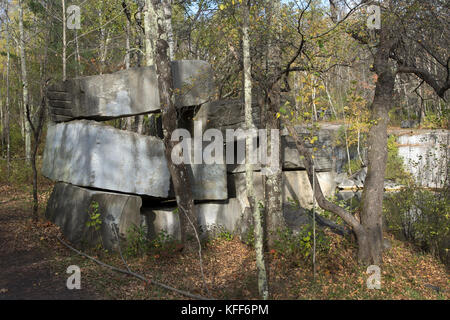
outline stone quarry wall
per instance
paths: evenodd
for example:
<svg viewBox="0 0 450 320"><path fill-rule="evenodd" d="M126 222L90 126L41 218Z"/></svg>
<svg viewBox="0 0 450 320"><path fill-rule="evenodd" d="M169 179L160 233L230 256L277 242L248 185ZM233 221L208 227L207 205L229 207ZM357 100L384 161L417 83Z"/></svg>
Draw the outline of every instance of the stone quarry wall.
<svg viewBox="0 0 450 320"><path fill-rule="evenodd" d="M176 212L173 188L164 153L164 142L158 137L145 136L107 126L100 121L116 118L159 111L159 97L155 70L152 66L122 71L112 74L78 78L55 85L48 92L51 118L54 122L49 124L44 155L42 174L57 183L49 200L46 212L47 218L59 225L68 239L74 243L96 244L100 241L105 248L112 250L117 249L116 232L124 238L132 226L143 226L149 239L164 231L176 238L180 237L179 218ZM245 194L245 169L244 165L192 165L188 165L199 223L203 231L224 229L242 236L248 231L251 221L243 215L247 202ZM209 101L214 91L211 68L205 61L175 61L173 65L174 84L177 89L176 106L184 109L180 125L194 134L194 121L199 121L204 131L211 128L222 130L244 128L244 107L242 100ZM283 172L283 187L284 217L288 226L295 229L310 220L305 210L312 207L313 197L304 166L291 137L283 130L281 148ZM342 169L347 161L345 146L337 146L336 141L341 125L325 124L318 133L318 140L314 146L319 148L314 159L321 187L327 197L334 195L338 183L343 181ZM423 141L413 135L403 135L399 137L400 153L407 160L413 160L439 143L447 146L434 155L439 158L448 153L448 131L435 135L425 135ZM254 165L256 198L260 200L264 199L263 177L260 166ZM101 227L94 232L87 225L93 210L92 203L97 205L101 220ZM431 171L429 179L420 180L428 186L437 174ZM297 127L298 135L305 135L309 132L307 128ZM299 209L290 206L292 199L301 205ZM255 107L254 120L259 124L259 115ZM356 150L351 150L351 159L357 159Z"/></svg>
<svg viewBox="0 0 450 320"><path fill-rule="evenodd" d="M398 136L397 140L399 149L399 155L403 158L405 167L413 176L419 186L434 189L439 189L443 188L448 184L450 151L449 147L450 143L450 130L423 130L419 132L407 130L400 130L393 133Z"/></svg>

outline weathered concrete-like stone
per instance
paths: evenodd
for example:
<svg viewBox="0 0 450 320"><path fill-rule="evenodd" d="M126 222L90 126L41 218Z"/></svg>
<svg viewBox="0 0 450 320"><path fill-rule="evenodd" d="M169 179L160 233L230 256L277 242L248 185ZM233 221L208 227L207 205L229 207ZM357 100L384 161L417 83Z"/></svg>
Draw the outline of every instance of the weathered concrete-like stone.
<svg viewBox="0 0 450 320"><path fill-rule="evenodd" d="M221 130L225 135L225 130L230 129L234 130L239 128L243 129L245 122L245 116L244 103L243 99L232 99L230 100L221 100L209 102L202 105L196 113L193 120L202 122L202 126L205 130L213 128ZM257 128L259 128L260 118L259 108L255 99L252 108L253 106L253 120Z"/></svg>
<svg viewBox="0 0 450 320"><path fill-rule="evenodd" d="M314 144L309 144L306 140L305 146L311 150L316 147L314 163L316 171L319 172L325 172L332 171L340 174L348 161L345 145L337 144L342 126L340 125L324 123L320 125L320 130L312 135L318 138ZM286 128L281 131L282 139L283 153L283 168L293 170L305 169L304 163L297 150L293 139L289 134ZM295 129L299 136L303 139L311 135L310 129L305 126L295 126ZM350 160L356 159L358 158L356 147L349 148ZM366 156L364 150L361 150L362 156Z"/></svg>
<svg viewBox="0 0 450 320"><path fill-rule="evenodd" d="M196 211L198 215L198 222L203 232L200 237L217 236L217 232L227 231L239 236L244 239L253 226L251 217L244 217L245 205L237 198L231 198L227 201L223 202L199 204L195 205ZM146 227L148 231L148 238L153 239L163 232L178 240L181 239L179 215L175 212L175 208L161 208L157 209L143 208L141 212L142 214L142 225ZM303 209L295 208L288 204L283 207L284 218L287 225L294 230L299 230L300 227L310 222L311 220Z"/></svg>
<svg viewBox="0 0 450 320"><path fill-rule="evenodd" d="M169 173L165 159L163 142L158 138L139 135L135 133L120 130L92 121L82 120L48 126L47 138L42 170L43 175L55 181L67 182L78 186L89 187L120 192L166 198L170 187Z"/></svg>
<svg viewBox="0 0 450 320"><path fill-rule="evenodd" d="M245 129L244 114L244 105L242 100L223 100L210 102L202 105L193 117L193 120L201 122L204 130L211 129L218 129L222 131L225 137L226 129ZM318 138L314 145L305 144L311 150L316 147L314 163L317 172L323 172L334 171L338 173L342 172L344 165L348 163L346 148L336 143L341 129L341 125L331 124L322 124L320 129L316 134ZM289 135L286 129L281 131L281 150L283 169L292 170L304 170L305 168L303 161L296 148L294 141ZM245 166L236 163L227 165L227 171L231 173L241 173L245 172ZM256 127L260 128L260 117L258 104L254 104L253 109L253 120L255 121ZM304 126L296 126L296 130L301 137L306 137L310 135L310 130ZM351 159L357 159L357 151L354 147L349 150ZM260 171L262 167L255 165L253 170ZM362 153L364 157L364 149Z"/></svg>
<svg viewBox="0 0 450 320"><path fill-rule="evenodd" d="M65 182L80 186L140 195L146 195L161 198L168 198L170 188L170 176L164 152L164 145L161 139L120 130L92 121L80 120L48 126L47 138L42 171L43 175L55 181ZM194 179L193 193L195 200L227 200L226 170L225 165L196 165L190 170Z"/></svg>
<svg viewBox="0 0 450 320"><path fill-rule="evenodd" d="M57 183L47 204L46 216L49 220L60 226L63 233L70 242L77 244L95 245L100 242L107 250L116 250L118 243L113 228L116 227L120 236L124 237L133 225L139 226L141 221L140 212L142 201L140 197L107 192L97 191L86 189L63 183ZM94 212L90 206L94 203L98 203L98 212L100 216L101 223L99 231L95 231L93 227L88 227L87 223L90 219L90 214Z"/></svg>
<svg viewBox="0 0 450 320"><path fill-rule="evenodd" d="M88 119L103 120L152 112L160 110L158 84L154 66L124 70L110 74L90 76L72 79L54 85L49 88L48 95L52 120L58 122L76 119ZM207 101L213 92L214 87L213 82L211 68L207 62L198 60L182 60L172 62L174 85L176 92L176 105L180 107L199 105Z"/></svg>
<svg viewBox="0 0 450 320"><path fill-rule="evenodd" d="M398 137L398 144L399 154L404 160L405 169L411 173L418 184L423 187L434 188L444 188L449 169L448 165L448 161L450 157L450 131L446 130L429 130L427 131L421 131L414 133L400 134Z"/></svg>
<svg viewBox="0 0 450 320"><path fill-rule="evenodd" d="M298 202L302 208L308 209L312 208L313 200L313 193L307 176L306 171L286 171L282 173L283 180L282 182L283 186L282 193L283 203L289 203L291 199ZM245 197L245 174L232 174L228 176L229 196L238 198ZM330 172L319 172L317 174L319 183L323 192L325 197L331 196L335 193L336 185L334 181L334 174ZM263 187L263 175L259 172L254 172L254 179L255 197L259 200L264 200ZM245 204L245 199L241 201Z"/></svg>
<svg viewBox="0 0 450 320"><path fill-rule="evenodd" d="M196 212L198 217L197 221L203 232L202 236L205 236L208 232L216 230L226 230L239 233L238 229L240 226L239 222L241 218L241 208L236 198L221 202L198 204L195 205ZM142 212L142 224L146 226L148 230L148 238L155 238L159 233L164 232L176 239L181 239L179 215L174 208L158 208L154 209L148 208L143 208Z"/></svg>

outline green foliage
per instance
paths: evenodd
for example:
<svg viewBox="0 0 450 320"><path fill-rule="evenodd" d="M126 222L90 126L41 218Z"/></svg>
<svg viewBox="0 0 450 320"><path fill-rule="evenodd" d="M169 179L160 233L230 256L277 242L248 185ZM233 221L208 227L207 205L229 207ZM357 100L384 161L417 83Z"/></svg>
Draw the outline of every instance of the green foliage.
<svg viewBox="0 0 450 320"><path fill-rule="evenodd" d="M102 238L100 230L102 224L101 215L99 211L99 203L93 200L89 207L88 214L89 216L86 225L88 227L88 231L87 238L83 240L84 245L97 243L96 244L94 249L101 250L103 246Z"/></svg>
<svg viewBox="0 0 450 320"><path fill-rule="evenodd" d="M132 225L127 231L126 245L127 243L125 254L131 257L141 256L147 252L149 246L144 226L140 226Z"/></svg>
<svg viewBox="0 0 450 320"><path fill-rule="evenodd" d="M150 240L150 249L152 249L161 252L172 252L176 249L178 241L171 235L166 232L168 231L162 230L161 230L151 242Z"/></svg>
<svg viewBox="0 0 450 320"><path fill-rule="evenodd" d="M224 241L229 241L233 240L234 237L232 233L227 230L224 226L220 225L214 225L208 228L209 233L212 234L213 237Z"/></svg>
<svg viewBox="0 0 450 320"><path fill-rule="evenodd" d="M346 172L350 172L354 173L358 171L362 168L362 164L360 160L358 159L352 159L351 161L350 159L350 164L347 162L343 167L343 171Z"/></svg>
<svg viewBox="0 0 450 320"><path fill-rule="evenodd" d="M145 226L132 226L127 230L126 249L126 255L129 257L137 257L142 256L150 252L158 254L174 252L177 247L178 241L169 234L164 230L162 230L157 234L153 240L151 240L148 238Z"/></svg>
<svg viewBox="0 0 450 320"><path fill-rule="evenodd" d="M442 117L440 116L436 113L430 111L426 113L425 117L423 121L422 126L423 128L430 129L447 128L449 124L449 119L450 111L446 109L444 109L443 115Z"/></svg>
<svg viewBox="0 0 450 320"><path fill-rule="evenodd" d="M450 204L449 189L437 192L420 189L413 185L411 186L391 196L384 201L384 214L388 228L393 233L401 239L409 241L418 247L435 255L440 257L444 262L448 264L448 245L450 241Z"/></svg>
<svg viewBox="0 0 450 320"><path fill-rule="evenodd" d="M404 165L403 160L399 155L399 150L398 145L396 141L397 137L395 135L391 135L388 139L387 145L388 149L388 156L386 170L385 175L385 179L394 181L398 183L403 183L407 182L411 175L404 169Z"/></svg>
<svg viewBox="0 0 450 320"><path fill-rule="evenodd" d="M243 242L248 246L252 248L254 248L255 242L255 236L254 227L255 226L251 225L248 230L244 237Z"/></svg>
<svg viewBox="0 0 450 320"><path fill-rule="evenodd" d="M274 242L274 253L279 254L290 259L296 263L303 261L313 255L313 246L314 242L313 233L313 228L312 224L307 224L300 229L300 231L296 232L291 229L287 228L283 230L277 230L276 235L276 239ZM329 239L321 228L316 228L316 255L324 254L328 252L329 244Z"/></svg>
<svg viewBox="0 0 450 320"><path fill-rule="evenodd" d="M228 231L224 230L223 231L219 233L218 238L221 240L228 241L232 241L234 237L233 238L233 234Z"/></svg>
<svg viewBox="0 0 450 320"><path fill-rule="evenodd" d="M17 160L15 159L11 161L9 175L8 177L8 166L6 160L0 160L0 184L8 184L16 186L23 186L30 185L32 180L32 168L26 160Z"/></svg>
<svg viewBox="0 0 450 320"><path fill-rule="evenodd" d="M99 203L95 201L93 201L90 206L90 211L88 212L89 216L89 218L86 224L87 227L92 228L96 231L100 230L102 222L100 213L99 212Z"/></svg>

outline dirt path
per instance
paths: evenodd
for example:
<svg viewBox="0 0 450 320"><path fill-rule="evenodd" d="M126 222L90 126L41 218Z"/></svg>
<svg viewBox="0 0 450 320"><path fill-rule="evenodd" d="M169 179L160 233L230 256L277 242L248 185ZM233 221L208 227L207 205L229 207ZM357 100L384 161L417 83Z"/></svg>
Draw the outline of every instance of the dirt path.
<svg viewBox="0 0 450 320"><path fill-rule="evenodd" d="M66 281L69 275L55 263L56 252L46 245L46 234L50 233L45 227L45 222L36 227L31 221L29 211L25 209L28 205L22 200L11 201L2 197L0 207L0 300L18 299L23 300L48 300L101 299L100 295L86 289L76 290L67 290ZM9 202L1 203L5 200Z"/></svg>

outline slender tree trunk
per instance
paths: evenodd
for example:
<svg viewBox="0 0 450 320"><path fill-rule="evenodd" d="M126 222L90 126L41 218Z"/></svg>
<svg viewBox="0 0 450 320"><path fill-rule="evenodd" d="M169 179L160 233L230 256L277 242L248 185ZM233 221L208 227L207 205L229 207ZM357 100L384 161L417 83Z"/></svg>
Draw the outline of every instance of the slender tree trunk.
<svg viewBox="0 0 450 320"><path fill-rule="evenodd" d="M329 102L331 109L337 121L338 117L338 116L332 100L331 97L331 96L329 92L327 84L324 79L324 81L323 81L326 92Z"/></svg>
<svg viewBox="0 0 450 320"><path fill-rule="evenodd" d="M168 5L164 6L164 22L166 27L167 33L167 40L169 47L169 56L171 60L174 60L175 48L175 42L173 33L172 20L172 0L166 0L168 3Z"/></svg>
<svg viewBox="0 0 450 320"><path fill-rule="evenodd" d="M24 36L23 17L23 1L19 0L19 46L21 65L22 89L23 98L24 126L25 148L25 153L27 161L31 161L31 138L30 125L26 119L26 111L29 106L29 98L27 72L26 67L25 44Z"/></svg>
<svg viewBox="0 0 450 320"><path fill-rule="evenodd" d="M63 76L62 74L63 81L66 81L67 77L67 52L66 54L67 46L67 31L66 22L67 24L66 15L66 9L65 0L61 0L62 6L62 13L63 31L62 29L63 37L62 56Z"/></svg>
<svg viewBox="0 0 450 320"><path fill-rule="evenodd" d="M129 52L131 51L130 38L131 30L130 26L130 22L127 18L126 33L126 37L127 35L126 42L126 49L127 51L125 59L125 68L128 69L130 68L131 53ZM125 126L127 130L132 130L133 124L133 117L127 117L126 119Z"/></svg>
<svg viewBox="0 0 450 320"><path fill-rule="evenodd" d="M5 150L6 144L6 133L5 126L4 113L5 113L3 101L3 97L0 97L0 124L2 131L1 129L0 136L1 143L0 150L0 157L4 157ZM3 83L5 80L5 75L3 71L2 76Z"/></svg>
<svg viewBox="0 0 450 320"><path fill-rule="evenodd" d="M125 15L127 19L126 28L126 46L125 65L125 69L129 69L131 65L131 15L129 10L128 7L127 1L123 0L122 1L122 7L124 11ZM134 117L127 117L126 120L125 124L126 130L128 130L132 131L133 129L133 123Z"/></svg>
<svg viewBox="0 0 450 320"><path fill-rule="evenodd" d="M143 35L142 28L142 23L145 19L145 15L143 20L142 18L142 14L145 8L145 3L141 1L138 1L138 11L136 15L136 25L137 33L136 37L137 42L137 46L139 49L137 53L137 66L140 67L143 65L142 60L143 57L142 52L144 50L145 43L145 39L143 39ZM133 131L137 132L142 135L143 131L144 115L138 115L134 117L134 126ZM144 33L145 31L145 24L144 26ZM145 61L144 64L145 66Z"/></svg>
<svg viewBox="0 0 450 320"><path fill-rule="evenodd" d="M264 254L264 235L260 207L255 198L253 180L253 166L250 161L251 153L256 151L250 147L253 145L253 136L247 134L246 143L246 163L245 167L246 173L246 191L249 204L253 215L254 227L256 258L256 263L258 271L258 285L260 297L267 300L269 296L267 276ZM244 85L245 101L245 121L247 130L256 130L256 127L253 120L252 107L252 88L251 69L250 48L249 25L249 4L247 0L242 4L243 18L243 24L242 28L243 34Z"/></svg>
<svg viewBox="0 0 450 320"><path fill-rule="evenodd" d="M153 9L156 15L158 38L155 42L155 58L161 109L162 111L162 122L166 157L173 184L179 211L181 234L183 243L186 243L186 225L188 224L196 230L193 231L198 233L198 225L192 192L191 183L186 166L185 164L174 164L171 157L173 148L177 142L171 140L172 133L177 127L177 113L174 102L174 90L171 63L168 51L169 47L167 41L163 39L166 33L164 21L164 5L168 5L164 1L158 0L152 0Z"/></svg>
<svg viewBox="0 0 450 320"><path fill-rule="evenodd" d="M76 60L77 72L77 76L83 75L83 71L81 68L81 58L79 45L78 36L78 32L76 28L75 30L75 38L76 56Z"/></svg>
<svg viewBox="0 0 450 320"><path fill-rule="evenodd" d="M36 123L36 128L33 122L30 109L28 106L26 111L27 115L27 121L30 125L31 129L33 133L34 140L33 147L31 155L31 163L33 175L33 220L38 222L38 211L39 207L38 192L38 173L36 161L40 140L43 127L45 120L46 111L45 104L45 97L43 97L41 105L39 107L38 113L38 117Z"/></svg>
<svg viewBox="0 0 450 320"><path fill-rule="evenodd" d="M111 39L109 30L104 28L103 25L103 21L104 13L103 15L104 6L103 2L101 2L102 4L99 11L98 16L99 14L100 23L102 26L100 30L100 63L101 61L100 68L100 74L104 73L106 69L106 63L108 55L109 45L109 43Z"/></svg>
<svg viewBox="0 0 450 320"><path fill-rule="evenodd" d="M278 148L278 155L272 158L272 144L277 144L281 147L281 139L280 135L271 136L272 130L280 130L280 121L276 115L280 109L280 88L279 81L272 83L273 80L280 71L280 59L281 53L279 47L279 34L281 26L281 2L279 0L270 2L269 13L270 25L275 25L268 50L268 78L269 82L268 101L268 105L266 117L267 141L267 154L270 154L269 159L278 159L277 171L273 172L267 172L265 179L265 189L266 193L265 198L266 217L267 239L267 243L270 249L277 237L277 231L282 231L285 227L282 204L282 179L281 148Z"/></svg>
<svg viewBox="0 0 450 320"><path fill-rule="evenodd" d="M316 81L313 75L312 77L311 75L312 79L312 109L313 117L314 121L318 121L317 113L316 102L316 89L315 84L316 86Z"/></svg>
<svg viewBox="0 0 450 320"><path fill-rule="evenodd" d="M145 41L145 46L146 66L150 66L154 64L154 44L152 38L155 39L154 37L157 31L151 29L155 24L153 20L155 16L155 12L153 11L153 7L151 4L151 0L145 0L144 19Z"/></svg>
<svg viewBox="0 0 450 320"><path fill-rule="evenodd" d="M348 174L352 175L353 173L351 167L351 159L349 147L348 129L348 125L346 123L345 125L345 132L344 130L345 136L345 142L347 157L348 170ZM345 117L344 120L345 122Z"/></svg>
<svg viewBox="0 0 450 320"><path fill-rule="evenodd" d="M155 45L154 40L158 38L157 31L155 28L156 24L155 17L156 17L150 0L146 0L145 16L144 20L145 36L145 41L146 65L150 66L154 64L154 49ZM157 124L158 120L158 115L153 113L148 115L149 131L149 136L158 136L158 128ZM171 54L169 55L170 60L174 60Z"/></svg>
<svg viewBox="0 0 450 320"><path fill-rule="evenodd" d="M130 40L130 35L131 31L130 28L130 24L129 20L127 20L126 27L126 47L125 64L125 68L128 69L130 68L130 60L131 52L130 54L131 49Z"/></svg>

